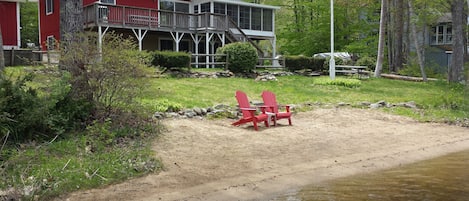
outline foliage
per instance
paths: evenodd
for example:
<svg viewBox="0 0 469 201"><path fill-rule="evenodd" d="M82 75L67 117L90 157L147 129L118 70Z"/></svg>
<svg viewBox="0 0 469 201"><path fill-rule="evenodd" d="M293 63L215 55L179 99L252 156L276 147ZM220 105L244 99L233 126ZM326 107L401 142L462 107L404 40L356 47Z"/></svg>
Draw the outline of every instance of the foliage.
<svg viewBox="0 0 469 201"><path fill-rule="evenodd" d="M97 36L94 34L84 34L80 35L63 48L67 49L69 53L61 56L61 61L62 65L67 66L68 71L71 72L72 96L74 100L89 100L95 109L94 114L94 118L103 120L114 115L119 113L119 110L124 110L133 104L133 99L139 91L145 85L139 79L143 74L143 69L146 68L149 62L147 53L138 51L134 43L131 38L124 38L120 35L112 33L108 33L104 38L101 55L97 49Z"/></svg>
<svg viewBox="0 0 469 201"><path fill-rule="evenodd" d="M157 66L169 68L181 68L185 67L189 68L190 66L191 57L189 53L182 52L162 51L156 51L152 52L152 54L153 58L151 63L153 66Z"/></svg>
<svg viewBox="0 0 469 201"><path fill-rule="evenodd" d="M366 56L362 56L364 57L360 57L356 62L356 65L361 66L367 66L369 70L374 71L374 70L376 67L376 58L374 57Z"/></svg>
<svg viewBox="0 0 469 201"><path fill-rule="evenodd" d="M217 52L221 54L226 54L228 58L228 68L230 71L235 73L248 72L254 69L258 61L258 57L256 49L250 44L241 42L237 42L235 43L231 43L223 47L218 49Z"/></svg>
<svg viewBox="0 0 469 201"><path fill-rule="evenodd" d="M32 80L34 75L29 74L25 76L16 78L13 82L12 78L7 78L1 75L0 82L1 89L0 92L0 110L2 118L0 118L0 126L2 129L1 137L3 138L6 133L7 132L11 133L13 141L20 141L31 140L35 134L36 135L47 130L44 119L44 115L47 115L47 107L42 106L43 101L37 95L36 90L26 86L26 83Z"/></svg>
<svg viewBox="0 0 469 201"><path fill-rule="evenodd" d="M141 101L141 105L148 110L155 112L177 112L182 110L183 108L181 104L174 102L172 102L167 99L159 99L157 100L152 101L148 100L143 100Z"/></svg>
<svg viewBox="0 0 469 201"><path fill-rule="evenodd" d="M306 69L310 69L314 71L323 71L324 69L324 65L325 59L316 59L311 57L301 56L286 56L285 59L286 66L288 70L292 71Z"/></svg>
<svg viewBox="0 0 469 201"><path fill-rule="evenodd" d="M33 43L36 45L40 45L38 37L39 36L38 19L38 7L37 2L23 2L20 4L21 28L21 36L22 42L21 46L23 47L27 47L27 43Z"/></svg>
<svg viewBox="0 0 469 201"><path fill-rule="evenodd" d="M8 196L14 200L51 200L56 196L73 191L89 189L111 184L133 177L144 175L162 169L162 163L153 157L154 153L150 147L150 143L146 143L144 139L135 140L131 141L122 139L118 145L112 146L107 146L105 142L97 140L91 136L87 136L82 134L77 134L73 138L65 140L59 140L42 144L23 144L21 149L12 147L2 151L2 169L0 169L0 189L14 190ZM110 134L117 135L115 132Z"/></svg>
<svg viewBox="0 0 469 201"><path fill-rule="evenodd" d="M360 87L361 85L361 81L356 79L338 78L334 78L336 79L332 80L326 77L320 77L322 78L315 79L314 82L315 85L331 85L342 86L352 88Z"/></svg>

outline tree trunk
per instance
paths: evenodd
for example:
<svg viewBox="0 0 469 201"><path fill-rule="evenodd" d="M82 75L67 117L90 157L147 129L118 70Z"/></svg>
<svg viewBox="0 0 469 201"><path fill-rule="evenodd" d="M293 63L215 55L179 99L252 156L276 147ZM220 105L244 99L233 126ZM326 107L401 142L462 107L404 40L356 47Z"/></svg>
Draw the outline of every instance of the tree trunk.
<svg viewBox="0 0 469 201"><path fill-rule="evenodd" d="M381 75L384 58L385 38L386 17L387 5L387 0L382 0L381 7L381 12L379 33L379 37L378 52L377 61L374 76L376 77L380 77Z"/></svg>
<svg viewBox="0 0 469 201"><path fill-rule="evenodd" d="M404 11L403 0L396 0L395 3L394 20L394 40L393 50L394 48L393 67L394 67L393 72L398 72L401 68L402 70L403 62L403 29L404 23L403 19Z"/></svg>
<svg viewBox="0 0 469 201"><path fill-rule="evenodd" d="M425 67L423 55L423 50L422 46L419 41L417 33L417 28L415 22L416 21L411 19L414 18L416 17L414 11L412 3L412 1L410 0L408 1L409 13L410 19L411 17L410 24L411 32L414 43L416 50L418 59L418 63L420 68L422 78L425 83L427 81L427 77L425 71Z"/></svg>
<svg viewBox="0 0 469 201"><path fill-rule="evenodd" d="M448 82L455 82L464 83L464 58L465 54L464 35L465 37L464 28L464 23L463 25L464 19L464 0L453 0L451 6L452 19L453 35L453 52L451 61L451 65L449 69L448 76Z"/></svg>
<svg viewBox="0 0 469 201"><path fill-rule="evenodd" d="M4 73L3 72L4 67L5 69L5 64L4 55L3 46L2 31L0 26L0 74Z"/></svg>

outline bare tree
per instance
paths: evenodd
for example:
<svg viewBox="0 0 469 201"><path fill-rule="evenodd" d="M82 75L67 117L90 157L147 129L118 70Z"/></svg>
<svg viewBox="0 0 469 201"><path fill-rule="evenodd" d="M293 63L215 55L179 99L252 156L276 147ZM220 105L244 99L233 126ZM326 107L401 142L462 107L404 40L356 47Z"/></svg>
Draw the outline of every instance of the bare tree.
<svg viewBox="0 0 469 201"><path fill-rule="evenodd" d="M376 76L374 77L380 77L381 75L384 58L384 54L385 36L386 23L387 19L386 20L387 13L386 15L387 9L387 0L382 0L381 3L381 12L379 33L379 37L378 52L377 61L374 75Z"/></svg>
<svg viewBox="0 0 469 201"><path fill-rule="evenodd" d="M464 35L465 37L464 24L464 0L452 0L451 7L452 18L453 36L452 43L453 41L453 51L451 63L448 74L448 81L451 82L460 82L460 83L464 82L464 63L465 49L464 40L465 42Z"/></svg>

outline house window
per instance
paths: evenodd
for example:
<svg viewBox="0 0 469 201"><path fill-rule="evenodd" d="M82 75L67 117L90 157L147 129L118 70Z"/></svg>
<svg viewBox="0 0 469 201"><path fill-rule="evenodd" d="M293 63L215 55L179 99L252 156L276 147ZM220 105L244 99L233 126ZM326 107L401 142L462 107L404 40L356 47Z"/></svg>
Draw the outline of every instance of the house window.
<svg viewBox="0 0 469 201"><path fill-rule="evenodd" d="M251 16L251 29L254 30L261 30L262 26L261 21L262 23L262 18L261 20L262 14L262 9L260 8L251 8L252 13Z"/></svg>
<svg viewBox="0 0 469 201"><path fill-rule="evenodd" d="M160 50L162 51L166 50L173 51L174 49L174 44L172 40L160 40Z"/></svg>
<svg viewBox="0 0 469 201"><path fill-rule="evenodd" d="M227 15L232 18L237 25L238 23L238 6L236 5L232 5L228 4L227 7Z"/></svg>
<svg viewBox="0 0 469 201"><path fill-rule="evenodd" d="M225 5L227 4L219 3L214 3L214 13L221 14L225 14Z"/></svg>
<svg viewBox="0 0 469 201"><path fill-rule="evenodd" d="M49 15L53 13L53 0L46 0L46 15Z"/></svg>
<svg viewBox="0 0 469 201"><path fill-rule="evenodd" d="M57 45L55 37L52 35L48 36L47 35L46 47L47 45L47 50L52 50L56 49L56 43Z"/></svg>
<svg viewBox="0 0 469 201"><path fill-rule="evenodd" d="M262 21L263 21L262 25L263 27L263 31L273 31L273 24L272 22L273 12L272 10L264 9L263 12L263 17Z"/></svg>
<svg viewBox="0 0 469 201"><path fill-rule="evenodd" d="M100 0L100 2L106 4L110 4L115 5L115 0Z"/></svg>
<svg viewBox="0 0 469 201"><path fill-rule="evenodd" d="M180 12L189 13L189 4L183 3L176 3L175 6L175 10L176 12Z"/></svg>
<svg viewBox="0 0 469 201"><path fill-rule="evenodd" d="M243 29L250 29L250 7L242 6L240 6L239 11L239 26Z"/></svg>
<svg viewBox="0 0 469 201"><path fill-rule="evenodd" d="M207 12L207 13L211 12L210 9L210 3L203 3L205 4L201 4L201 13L203 13Z"/></svg>
<svg viewBox="0 0 469 201"><path fill-rule="evenodd" d="M451 23L446 23L448 24L440 24L432 28L431 44L434 45L440 45L451 44L452 42L452 27Z"/></svg>
<svg viewBox="0 0 469 201"><path fill-rule="evenodd" d="M160 10L169 11L174 11L174 2L168 1L160 1Z"/></svg>

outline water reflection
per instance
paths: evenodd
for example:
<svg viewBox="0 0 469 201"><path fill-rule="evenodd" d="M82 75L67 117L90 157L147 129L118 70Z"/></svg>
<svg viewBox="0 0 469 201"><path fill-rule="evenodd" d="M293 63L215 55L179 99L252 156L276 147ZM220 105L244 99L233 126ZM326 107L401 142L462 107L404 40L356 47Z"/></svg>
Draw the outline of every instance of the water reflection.
<svg viewBox="0 0 469 201"><path fill-rule="evenodd" d="M430 201L443 200L469 200L469 151L452 154L442 157L405 166L365 175L357 175L318 184L308 186L298 192L288 193L274 200L299 201L297 200L332 201L381 200L426 200Z"/></svg>

